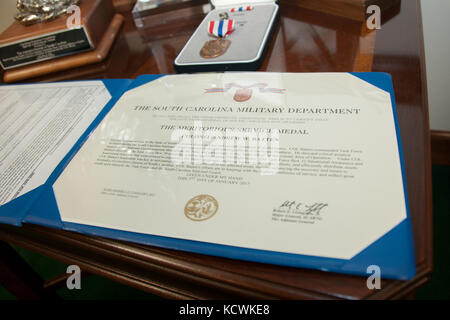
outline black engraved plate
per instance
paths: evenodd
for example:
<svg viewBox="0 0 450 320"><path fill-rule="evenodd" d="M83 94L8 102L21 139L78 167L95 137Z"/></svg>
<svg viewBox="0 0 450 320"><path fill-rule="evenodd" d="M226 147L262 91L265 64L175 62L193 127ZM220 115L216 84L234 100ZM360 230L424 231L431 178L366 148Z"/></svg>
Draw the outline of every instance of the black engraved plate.
<svg viewBox="0 0 450 320"><path fill-rule="evenodd" d="M4 70L5 69L9 69L33 63L39 62L56 58L81 52L93 49L93 47L86 32L84 27L80 28L70 29L64 31L30 39L11 44L8 44L0 47L0 62Z"/></svg>

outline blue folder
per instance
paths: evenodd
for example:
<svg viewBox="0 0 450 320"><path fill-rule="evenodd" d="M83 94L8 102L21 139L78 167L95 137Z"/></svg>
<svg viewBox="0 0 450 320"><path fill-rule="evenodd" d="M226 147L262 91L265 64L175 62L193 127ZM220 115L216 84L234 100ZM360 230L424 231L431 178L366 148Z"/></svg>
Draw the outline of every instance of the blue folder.
<svg viewBox="0 0 450 320"><path fill-rule="evenodd" d="M400 223L349 260L275 252L180 239L123 231L65 222L61 220L57 202L52 187L58 177L92 132L126 90L130 90L159 78L163 75L148 75L142 76L133 81L129 80L103 80L106 86L113 97L71 150L53 172L45 184L30 192L0 207L0 222L19 226L22 222L30 223L92 235L128 241L172 249L243 260L287 266L308 268L341 273L368 276L368 267L372 265L380 266L381 277L386 278L406 280L414 277L416 271L411 222L407 196L403 156L391 76L384 73L352 73L352 75L361 79L391 94L392 108L396 130L402 173L407 217Z"/></svg>
<svg viewBox="0 0 450 320"><path fill-rule="evenodd" d="M16 198L0 207L0 223L10 224L11 225L20 226L33 205L36 202L46 189L54 183L61 170L70 160L76 151L87 138L89 134L98 124L113 106L132 82L132 80L126 79L111 79L107 80L102 80L102 81L112 97L97 117L79 139L75 145L65 157L43 185L21 196Z"/></svg>

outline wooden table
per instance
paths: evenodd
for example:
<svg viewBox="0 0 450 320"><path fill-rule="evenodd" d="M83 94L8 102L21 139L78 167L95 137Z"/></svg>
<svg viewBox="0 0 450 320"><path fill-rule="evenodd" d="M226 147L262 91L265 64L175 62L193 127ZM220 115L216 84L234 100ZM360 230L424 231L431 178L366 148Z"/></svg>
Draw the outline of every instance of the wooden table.
<svg viewBox="0 0 450 320"><path fill-rule="evenodd" d="M375 71L392 73L397 101L397 109L404 152L407 187L413 227L417 267L417 275L410 281L382 280L382 290L369 290L366 286L366 278L233 260L133 244L30 225L19 228L0 225L0 239L15 244L69 264L78 264L82 269L167 298L192 298L196 299L219 298L348 299L392 299L410 297L418 287L426 283L432 270L432 221L429 129L421 17L418 2L407 0L383 15L384 22L381 30L369 32L363 28L361 23L299 8L282 2L280 19L271 41L267 55L260 70L279 72ZM125 15L126 21L108 59L101 64L88 66L31 81L50 81L74 79L132 78L142 74L174 73L173 61L204 16L199 7L181 9L175 13L149 17L145 21L146 28L137 29L130 15Z"/></svg>

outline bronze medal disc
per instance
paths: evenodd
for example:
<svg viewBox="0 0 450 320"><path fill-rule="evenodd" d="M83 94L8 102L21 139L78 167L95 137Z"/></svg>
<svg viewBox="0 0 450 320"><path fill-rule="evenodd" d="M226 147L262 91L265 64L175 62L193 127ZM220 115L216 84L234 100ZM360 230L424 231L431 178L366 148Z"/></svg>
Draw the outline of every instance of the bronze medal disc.
<svg viewBox="0 0 450 320"><path fill-rule="evenodd" d="M207 59L218 57L224 54L228 48L230 46L231 42L230 40L222 39L217 39L215 40L211 40L206 42L202 48L200 52L200 56Z"/></svg>
<svg viewBox="0 0 450 320"><path fill-rule="evenodd" d="M241 88L237 90L234 96L234 100L237 102L244 102L249 100L252 96L252 89L246 88Z"/></svg>

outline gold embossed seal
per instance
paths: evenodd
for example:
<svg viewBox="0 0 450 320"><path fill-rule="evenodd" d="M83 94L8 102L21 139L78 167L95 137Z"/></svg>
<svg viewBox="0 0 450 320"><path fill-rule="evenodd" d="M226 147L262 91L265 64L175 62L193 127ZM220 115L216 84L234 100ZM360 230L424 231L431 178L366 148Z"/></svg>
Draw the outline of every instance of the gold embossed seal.
<svg viewBox="0 0 450 320"><path fill-rule="evenodd" d="M189 200L185 205L184 212L187 218L194 221L203 221L208 219L215 215L218 209L218 204L217 200L213 197L209 195L203 195L199 195Z"/></svg>

